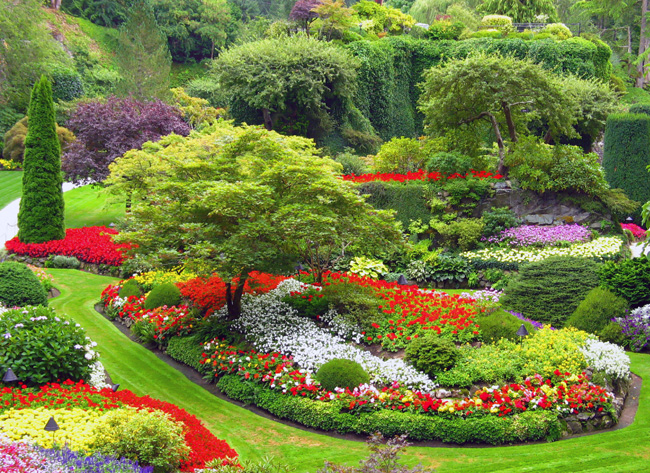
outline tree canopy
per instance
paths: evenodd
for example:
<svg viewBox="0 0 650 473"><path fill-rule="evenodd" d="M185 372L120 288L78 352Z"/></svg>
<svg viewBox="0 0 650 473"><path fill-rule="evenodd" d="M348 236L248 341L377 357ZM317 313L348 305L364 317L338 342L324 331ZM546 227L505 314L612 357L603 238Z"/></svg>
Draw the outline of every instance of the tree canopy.
<svg viewBox="0 0 650 473"><path fill-rule="evenodd" d="M510 16L515 23L538 22L555 22L559 20L555 5L553 0L486 0L477 8L482 12L486 14L497 14Z"/></svg>
<svg viewBox="0 0 650 473"><path fill-rule="evenodd" d="M490 122L499 150L499 173L508 174L504 162L507 140L516 144L519 133L528 133L527 124L536 118L545 123L547 137L562 135L570 137L577 137L573 125L576 121L575 104L571 103L563 92L558 78L533 62L506 56L478 53L462 59L452 59L425 72L419 109L425 114L425 125L430 132L441 133L476 124L480 121ZM502 129L507 132L505 138Z"/></svg>
<svg viewBox="0 0 650 473"><path fill-rule="evenodd" d="M134 251L161 265L175 265L183 261L205 274L216 272L226 281L239 281L236 288L227 285L230 314L236 318L244 283L250 271L291 271L298 260L311 265L320 275L346 250L362 244L365 251L385 250L401 238L390 213L373 209L356 191L351 183L342 180L338 175L340 165L317 154L313 141L300 137L286 137L259 127L236 127L227 122L220 121L186 138L172 135L125 154L111 165L111 174L106 183L116 192L132 192L136 202L120 238L138 245Z"/></svg>

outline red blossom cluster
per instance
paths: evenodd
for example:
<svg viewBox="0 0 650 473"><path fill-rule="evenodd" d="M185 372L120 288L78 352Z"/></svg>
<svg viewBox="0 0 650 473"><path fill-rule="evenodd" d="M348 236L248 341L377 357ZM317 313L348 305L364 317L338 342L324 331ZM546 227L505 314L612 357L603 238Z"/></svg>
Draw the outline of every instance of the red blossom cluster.
<svg viewBox="0 0 650 473"><path fill-rule="evenodd" d="M640 239L645 239L647 233L648 232L641 227L633 223L627 224L622 223L621 226L623 230L628 230L633 234L635 238Z"/></svg>
<svg viewBox="0 0 650 473"><path fill-rule="evenodd" d="M50 255L60 255L74 257L84 262L94 264L102 264L114 266L120 266L126 258L124 252L131 248L131 244L115 244L112 239L112 235L116 235L118 231L101 226L66 229L66 237L62 240L55 240L42 243L21 243L17 236L6 242L5 247L11 253L35 258L46 257Z"/></svg>
<svg viewBox="0 0 650 473"><path fill-rule="evenodd" d="M181 471L193 471L197 468L204 468L206 462L216 459L223 459L224 464L237 457L237 453L223 440L218 439L204 426L198 418L175 405L146 396L138 396L128 390L113 391L107 388L100 390L88 385L84 381L74 382L68 380L62 383L50 383L43 386L36 392L25 387L11 388L6 387L0 390L0 413L13 408L24 409L42 407L58 409L69 409L74 408L108 410L126 406L132 406L139 410L155 409L166 413L174 420L184 424L185 440L191 451L189 458L181 464Z"/></svg>
<svg viewBox="0 0 650 473"><path fill-rule="evenodd" d="M182 295L208 316L223 307L226 303L226 284L217 274L213 274L210 278L198 278L185 282L177 283ZM276 288L278 284L288 277L273 275L256 271L250 272L244 287L244 293L251 294L261 294L266 293ZM238 284L238 278L232 281L233 288Z"/></svg>
<svg viewBox="0 0 650 473"><path fill-rule="evenodd" d="M464 179L471 176L475 178L484 179L488 178L498 180L504 177L500 174L494 174L488 171L479 171L471 170L466 174L454 173L447 176L440 172L434 172L428 173L421 169L415 172L409 172L405 174L393 173L373 173L359 175L351 174L342 176L343 180L351 181L357 183L361 183L375 181L381 181L388 182L392 181L401 182L421 180L438 181L445 178L449 180L454 179Z"/></svg>

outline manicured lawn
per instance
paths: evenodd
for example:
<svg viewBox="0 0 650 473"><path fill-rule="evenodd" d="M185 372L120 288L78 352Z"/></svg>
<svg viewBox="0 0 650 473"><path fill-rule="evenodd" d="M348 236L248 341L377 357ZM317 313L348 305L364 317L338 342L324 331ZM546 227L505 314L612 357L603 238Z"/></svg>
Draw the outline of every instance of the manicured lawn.
<svg viewBox="0 0 650 473"><path fill-rule="evenodd" d="M99 226L103 225L107 226L111 223L123 218L125 214L125 205L123 197L120 199L104 193L102 189L89 186L83 186L64 193L65 205L65 220L66 228L80 228L86 226Z"/></svg>
<svg viewBox="0 0 650 473"><path fill-rule="evenodd" d="M294 466L296 473L313 472L322 467L324 460L355 464L367 451L362 443L337 439L292 428L262 417L217 398L188 380L143 347L127 339L108 321L95 312L93 307L103 289L116 279L70 270L50 270L55 278L55 284L63 294L50 302L55 309L72 317L86 329L90 337L98 343L103 362L115 381L138 394L145 394L176 404L201 418L212 432L224 439L245 459L258 459L266 455L273 455ZM551 443L519 446L481 448L437 448L413 447L408 450L408 462L412 464L420 462L441 472L635 472L647 471L650 463L650 390L646 384L642 391L638 412L634 424L622 430ZM632 370L646 380L650 379L650 355L631 354Z"/></svg>
<svg viewBox="0 0 650 473"><path fill-rule="evenodd" d="M22 191L22 181L23 171L0 171L0 209L1 209L14 200L20 198Z"/></svg>

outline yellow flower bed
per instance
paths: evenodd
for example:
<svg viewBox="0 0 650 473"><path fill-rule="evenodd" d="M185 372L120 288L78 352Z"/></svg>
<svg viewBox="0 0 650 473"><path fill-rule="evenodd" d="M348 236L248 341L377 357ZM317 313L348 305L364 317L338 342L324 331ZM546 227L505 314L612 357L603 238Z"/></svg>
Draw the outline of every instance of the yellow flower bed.
<svg viewBox="0 0 650 473"><path fill-rule="evenodd" d="M150 290L155 286L166 283L171 283L184 282L196 278L196 274L190 271L184 270L182 266L178 266L167 271L152 271L143 273L133 277L136 281L143 289L145 292Z"/></svg>
<svg viewBox="0 0 650 473"><path fill-rule="evenodd" d="M623 245L623 240L618 237L601 237L588 242L579 243L566 247L520 248L488 248L480 250L463 252L461 255L470 261L481 260L496 260L500 262L521 263L542 261L553 256L564 256L607 259L614 259L621 252Z"/></svg>
<svg viewBox="0 0 650 473"><path fill-rule="evenodd" d="M10 410L0 415L0 431L11 439L17 441L30 438L34 443L46 448L51 448L54 442L59 445L67 444L72 451L89 451L89 445L94 441L95 431L105 413L95 410L86 410L79 408L74 408L69 410L59 409L49 409L40 407L33 409ZM44 427L52 415L61 429L54 433L45 431Z"/></svg>
<svg viewBox="0 0 650 473"><path fill-rule="evenodd" d="M523 340L521 344L514 348L516 352L522 356L525 361L524 365L526 373L537 373L549 378L557 368L562 372L580 373L588 366L580 349L584 344L589 335L585 332L571 327L558 330L552 330L547 326Z"/></svg>

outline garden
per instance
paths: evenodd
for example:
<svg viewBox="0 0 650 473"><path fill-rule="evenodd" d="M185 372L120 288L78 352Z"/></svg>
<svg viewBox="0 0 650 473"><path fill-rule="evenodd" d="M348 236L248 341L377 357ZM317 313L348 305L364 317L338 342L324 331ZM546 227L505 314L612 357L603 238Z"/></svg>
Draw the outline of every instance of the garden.
<svg viewBox="0 0 650 473"><path fill-rule="evenodd" d="M283 7L224 0L181 0L174 11L165 1L108 2L100 9L92 2L22 0L0 8L6 48L0 45L0 186L0 225L7 236L0 250L0 472L390 473L494 471L645 471L650 453L647 379L650 372L650 109L645 103L645 8L639 17L630 5L612 12L583 1L571 8L549 0L528 3L463 0L449 5L430 0L373 2L293 1ZM628 51L636 41L639 57L620 56L621 36L609 37L603 21L614 30L628 24ZM586 30L573 31L572 17L584 22ZM64 181L77 187L63 193Z"/></svg>

